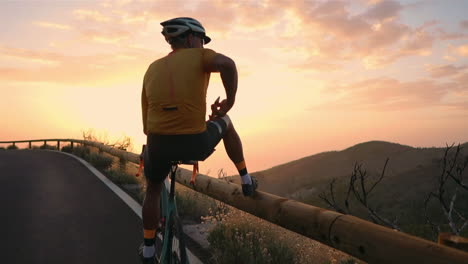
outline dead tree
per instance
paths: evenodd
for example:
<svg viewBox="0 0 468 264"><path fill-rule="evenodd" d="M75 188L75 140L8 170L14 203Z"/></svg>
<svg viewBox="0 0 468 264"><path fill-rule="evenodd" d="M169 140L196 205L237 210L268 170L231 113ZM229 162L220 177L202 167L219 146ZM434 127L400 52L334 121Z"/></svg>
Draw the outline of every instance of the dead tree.
<svg viewBox="0 0 468 264"><path fill-rule="evenodd" d="M362 164L355 163L353 171L351 175L346 196L344 200L344 208L337 203L334 187L336 183L336 179L332 180L329 186L329 193L323 192L319 196L328 206L340 213L347 214L352 214L350 206L350 198L354 197L360 206L364 208L368 216L374 223L386 226L396 230L401 231L400 227L397 224L397 218L391 221L380 215L374 207L370 204L369 197L372 192L375 188L382 180L384 178L386 169L389 159L387 158L382 171L378 179L373 183L369 183L369 176L364 168Z"/></svg>
<svg viewBox="0 0 468 264"><path fill-rule="evenodd" d="M442 170L440 174L437 178L437 186L436 190L429 193L425 200L424 207L426 220L438 234L441 232L441 224L434 221L428 214L430 201L435 201L441 209L446 219L446 224L449 226L452 233L458 236L468 225L468 215L459 208L458 204L467 201L460 201L458 200L461 191L468 192L467 184L464 179L465 170L468 164L468 155L464 159L461 156L462 147L458 144L452 157L449 152L455 148L453 143L450 147L447 144L442 162Z"/></svg>

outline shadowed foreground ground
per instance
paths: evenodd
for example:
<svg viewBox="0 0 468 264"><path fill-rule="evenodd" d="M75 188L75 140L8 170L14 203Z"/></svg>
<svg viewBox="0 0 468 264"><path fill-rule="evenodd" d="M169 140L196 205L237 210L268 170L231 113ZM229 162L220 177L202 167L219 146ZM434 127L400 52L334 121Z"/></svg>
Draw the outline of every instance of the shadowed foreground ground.
<svg viewBox="0 0 468 264"><path fill-rule="evenodd" d="M1 211L0 224L0 263L140 263L136 253L141 240L142 226L141 219L119 198L94 175L78 161L60 153L36 150L14 150L0 151L0 207Z"/></svg>

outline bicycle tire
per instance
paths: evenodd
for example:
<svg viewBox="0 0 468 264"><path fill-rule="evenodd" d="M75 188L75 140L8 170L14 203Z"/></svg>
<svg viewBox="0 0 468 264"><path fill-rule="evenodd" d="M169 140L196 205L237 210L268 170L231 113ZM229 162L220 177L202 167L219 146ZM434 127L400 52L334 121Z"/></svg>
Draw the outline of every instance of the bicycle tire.
<svg viewBox="0 0 468 264"><path fill-rule="evenodd" d="M175 264L184 264L188 263L188 259L186 250L185 243L184 235L181 221L177 214L172 211L170 218L169 216L167 227L169 228L168 237L169 241L169 245L172 245L167 249L170 250L167 255L170 261L166 263ZM173 240L175 236L176 240Z"/></svg>

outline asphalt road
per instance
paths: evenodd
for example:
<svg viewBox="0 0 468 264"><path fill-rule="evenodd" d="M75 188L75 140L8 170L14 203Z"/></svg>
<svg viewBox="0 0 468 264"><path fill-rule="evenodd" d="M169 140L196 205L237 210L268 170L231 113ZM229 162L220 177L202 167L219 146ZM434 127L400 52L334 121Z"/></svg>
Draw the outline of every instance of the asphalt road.
<svg viewBox="0 0 468 264"><path fill-rule="evenodd" d="M142 223L140 218L118 197L81 163L72 157L55 152L36 150L0 150L0 263L51 263L82 263L113 263L140 263L137 253L138 247L142 240Z"/></svg>

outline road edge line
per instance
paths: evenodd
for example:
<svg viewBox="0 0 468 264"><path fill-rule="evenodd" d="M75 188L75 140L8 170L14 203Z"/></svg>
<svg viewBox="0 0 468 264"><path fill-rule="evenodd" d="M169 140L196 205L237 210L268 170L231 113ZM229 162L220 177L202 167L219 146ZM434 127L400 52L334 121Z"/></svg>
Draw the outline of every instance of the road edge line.
<svg viewBox="0 0 468 264"><path fill-rule="evenodd" d="M75 158L76 159L86 167L98 178L108 187L120 198L131 208L134 213L138 215L141 220L142 218L142 206L131 197L118 186L109 179L98 170L86 161L82 159L81 158L69 153L57 151L53 152L58 152Z"/></svg>

